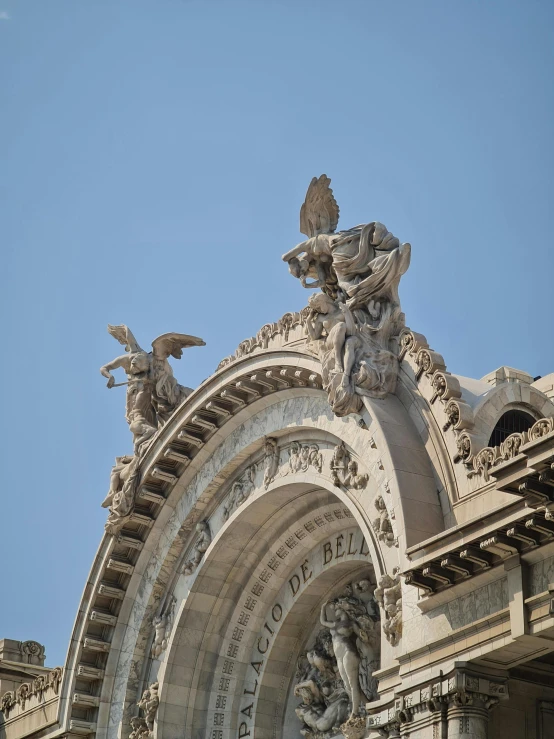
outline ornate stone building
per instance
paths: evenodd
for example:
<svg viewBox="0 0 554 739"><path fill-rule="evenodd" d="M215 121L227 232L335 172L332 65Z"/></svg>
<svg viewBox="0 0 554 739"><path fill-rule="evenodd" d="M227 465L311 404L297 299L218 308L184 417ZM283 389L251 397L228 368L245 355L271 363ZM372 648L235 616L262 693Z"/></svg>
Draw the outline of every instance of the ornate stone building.
<svg viewBox="0 0 554 739"><path fill-rule="evenodd" d="M307 308L263 326L194 391L177 384L167 359L203 340L171 333L154 340L152 353L143 351L125 325L108 329L128 351L101 369L113 388L118 367L127 373L126 417L133 437L134 454L117 458L104 506L109 508L106 530L86 584L64 667L44 669L44 650L35 642L0 642L1 739L96 736L100 739L310 739L400 737L415 739L546 739L554 735L554 374L539 379L505 366L479 380L451 375L441 354L430 347L422 334L406 328L398 297L398 283L409 265L410 249L376 221L337 233L338 209L325 175L312 181L301 214L301 230L308 238L284 257L300 288L311 288Z"/></svg>

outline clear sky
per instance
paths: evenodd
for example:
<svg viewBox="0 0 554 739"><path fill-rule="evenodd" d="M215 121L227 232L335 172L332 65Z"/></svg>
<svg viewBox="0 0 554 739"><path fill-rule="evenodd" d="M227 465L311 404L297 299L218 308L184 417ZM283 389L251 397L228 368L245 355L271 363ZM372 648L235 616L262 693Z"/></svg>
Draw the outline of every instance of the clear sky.
<svg viewBox="0 0 554 739"><path fill-rule="evenodd" d="M208 346L187 350L173 368L181 383L194 387L260 326L304 305L309 294L289 274L280 256L299 241L298 212L311 177L325 172L332 178L344 228L377 219L413 248L412 263L399 291L409 327L425 334L453 373L479 377L505 364L542 376L554 370L553 269L554 2L531 0L117 0L0 0L0 242L2 246L3 387L0 637L44 642L49 665L63 664L74 617L107 513L99 506L106 493L114 457L131 450L131 436L124 419L124 388L108 391L97 369L122 349L107 333L107 323L127 323L145 348L161 333L175 331L203 336Z"/></svg>

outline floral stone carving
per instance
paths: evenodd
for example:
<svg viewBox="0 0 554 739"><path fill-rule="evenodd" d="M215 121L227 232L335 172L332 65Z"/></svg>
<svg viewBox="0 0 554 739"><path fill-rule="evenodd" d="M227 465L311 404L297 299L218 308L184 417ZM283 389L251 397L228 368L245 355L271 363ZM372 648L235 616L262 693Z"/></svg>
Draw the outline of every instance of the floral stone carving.
<svg viewBox="0 0 554 739"><path fill-rule="evenodd" d="M400 574L399 567L394 568L392 576L385 574L380 578L378 586L375 590L374 595L376 600L381 608L384 612L384 617L382 623L383 632L391 645L396 646L400 639L402 632L402 598Z"/></svg>
<svg viewBox="0 0 554 739"><path fill-rule="evenodd" d="M326 175L321 175L310 183L300 214L300 230L309 238L283 256L292 275L299 278L303 287L322 290L309 298L310 313L306 322L307 335L317 346L322 366L323 383L335 415L342 416L361 410L361 396L382 398L395 389L399 361L391 351L390 338L400 333L404 325L398 294L398 285L410 262L410 244L401 244L381 223L373 222L335 233L339 217L339 209Z"/></svg>
<svg viewBox="0 0 554 739"><path fill-rule="evenodd" d="M372 592L374 586L366 579L348 586L342 595L322 605L320 619L323 628L318 634L312 647L300 658L297 669L294 695L302 699L302 703L296 708L296 714L303 724L301 734L309 739L329 739L339 733L346 724L363 724L363 702L377 698L376 682L371 675L379 663L379 634L378 623L379 615Z"/></svg>
<svg viewBox="0 0 554 739"><path fill-rule="evenodd" d="M368 474L359 474L357 461L351 459L351 457L343 442L336 446L330 463L331 475L333 483L336 487L342 487L354 489L364 489L367 485L369 478Z"/></svg>

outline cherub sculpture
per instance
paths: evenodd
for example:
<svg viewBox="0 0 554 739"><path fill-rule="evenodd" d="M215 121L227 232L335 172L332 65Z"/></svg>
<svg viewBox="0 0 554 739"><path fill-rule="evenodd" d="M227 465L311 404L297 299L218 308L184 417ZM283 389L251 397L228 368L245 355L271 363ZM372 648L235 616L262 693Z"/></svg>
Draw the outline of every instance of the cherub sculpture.
<svg viewBox="0 0 554 739"><path fill-rule="evenodd" d="M165 334L152 341L152 352L145 352L139 345L129 328L125 325L113 326L108 324L108 332L125 347L126 354L119 356L99 369L101 374L108 379L107 388L117 387L112 370L123 368L127 375L127 382L120 384L127 385L126 412L126 419L133 434L136 454L140 453L142 446L169 417L178 405L190 394L191 390L179 384L174 377L172 369L168 361L169 355L180 360L183 348L206 345L204 341L198 337L174 333Z"/></svg>
<svg viewBox="0 0 554 739"><path fill-rule="evenodd" d="M397 373L397 359L391 352L390 338L399 334L404 325L398 295L398 284L410 261L410 245L400 243L381 223L373 222L335 233L339 216L339 209L330 186L330 179L324 175L311 181L300 215L300 230L309 238L283 256L292 274L300 279L304 287L322 289L308 301L312 310L306 325L310 340L320 342L319 351L322 364L324 385L335 414L341 416L361 409L360 396L382 398L394 390Z"/></svg>

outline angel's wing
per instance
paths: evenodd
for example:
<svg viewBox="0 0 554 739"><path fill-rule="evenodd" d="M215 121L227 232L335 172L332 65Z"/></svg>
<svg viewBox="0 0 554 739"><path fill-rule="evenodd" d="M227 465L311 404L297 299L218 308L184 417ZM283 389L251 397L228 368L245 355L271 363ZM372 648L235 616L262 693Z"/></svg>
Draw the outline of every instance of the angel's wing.
<svg viewBox="0 0 554 739"><path fill-rule="evenodd" d="M108 324L108 332L121 344L125 346L125 351L130 352L137 352L142 350L131 331L126 325L113 326Z"/></svg>
<svg viewBox="0 0 554 739"><path fill-rule="evenodd" d="M167 359L170 355L179 360L182 355L182 349L194 346L204 346L205 342L201 338L189 335L174 333L166 333L157 338L152 342L153 352L154 356L158 359Z"/></svg>
<svg viewBox="0 0 554 739"><path fill-rule="evenodd" d="M338 225L339 215L339 208L330 186L331 180L323 173L319 178L314 177L309 186L304 203L301 208L300 215L300 232L310 237L324 233L333 233Z"/></svg>

